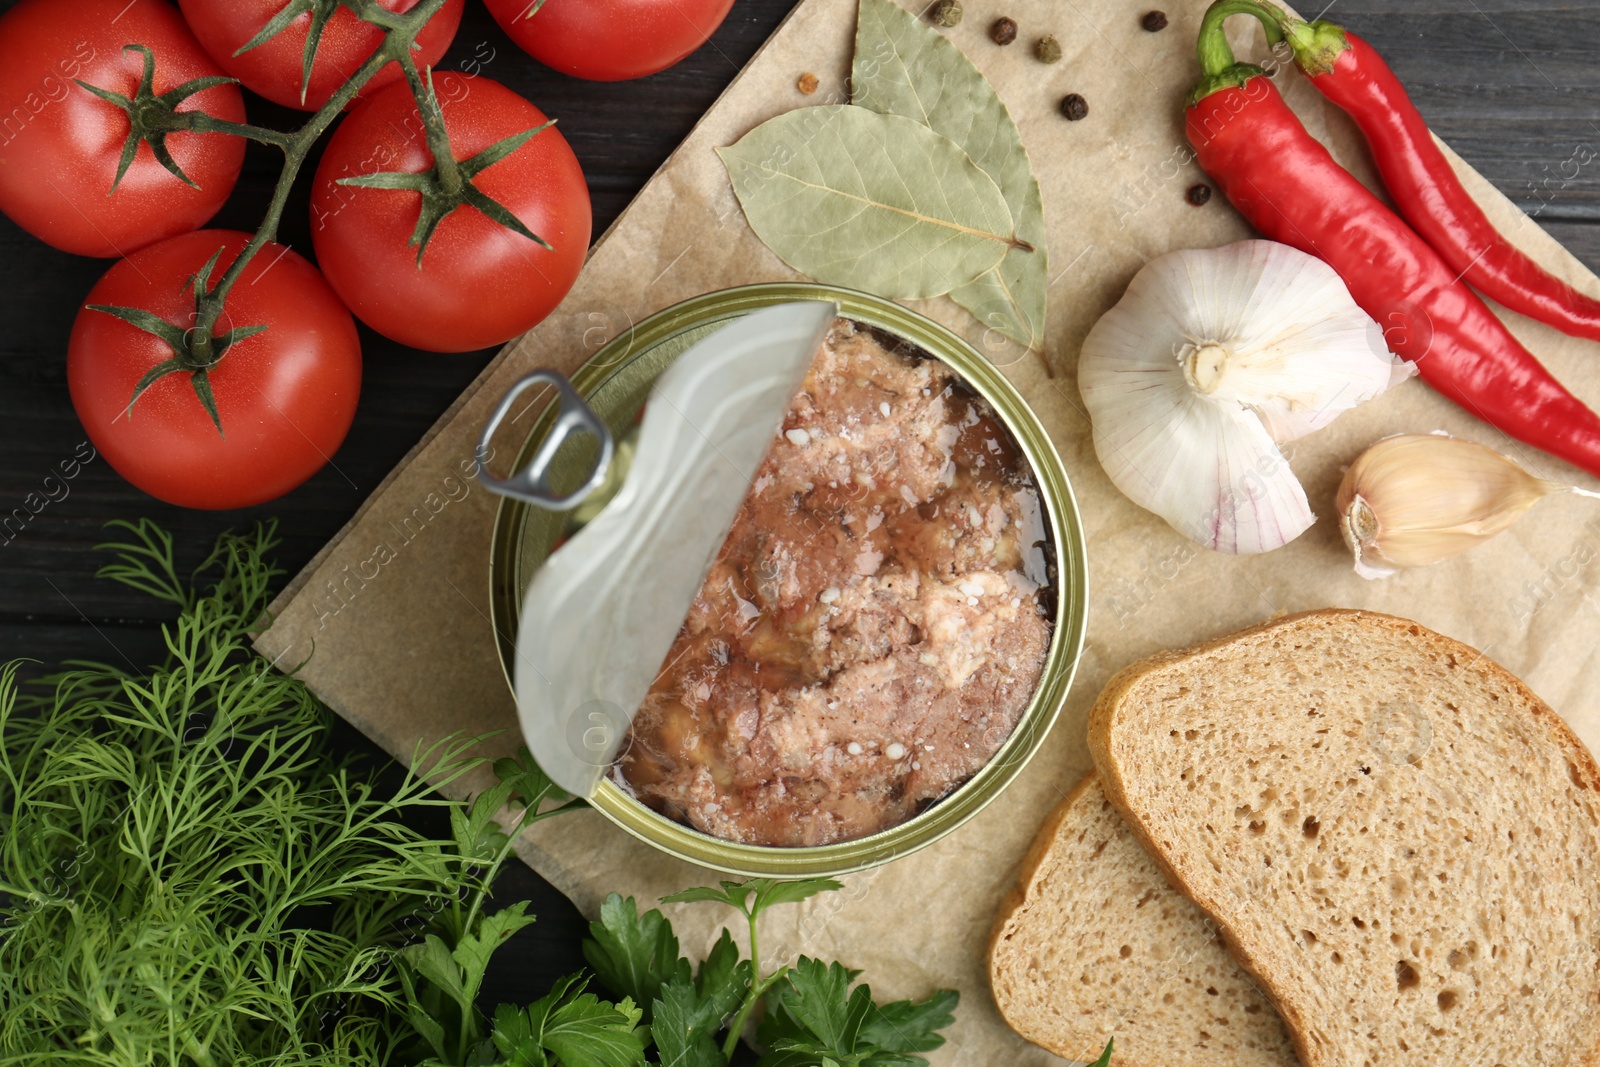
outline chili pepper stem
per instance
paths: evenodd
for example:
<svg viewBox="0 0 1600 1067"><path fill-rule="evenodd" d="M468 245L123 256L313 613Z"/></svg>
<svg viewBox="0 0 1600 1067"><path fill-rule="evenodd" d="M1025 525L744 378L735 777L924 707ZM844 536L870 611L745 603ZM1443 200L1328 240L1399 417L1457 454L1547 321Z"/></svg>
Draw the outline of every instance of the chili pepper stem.
<svg viewBox="0 0 1600 1067"><path fill-rule="evenodd" d="M1331 71L1339 56L1349 47L1343 27L1321 19L1310 22L1294 17L1267 0L1228 0L1227 5L1232 9L1226 14L1250 14L1257 18L1266 30L1270 44L1284 40L1293 51L1297 65L1308 75L1313 76ZM1225 5L1213 4L1213 9Z"/></svg>
<svg viewBox="0 0 1600 1067"><path fill-rule="evenodd" d="M1277 44L1285 39L1276 19L1267 14L1264 5L1251 0L1218 0L1206 11L1197 39L1197 51L1202 73L1201 79L1189 96L1188 103L1192 104L1222 89L1241 86L1252 77L1265 75L1260 67L1238 62L1224 32L1224 24L1229 17L1238 14L1249 14L1261 21L1270 44Z"/></svg>
<svg viewBox="0 0 1600 1067"><path fill-rule="evenodd" d="M1315 76L1331 72L1340 57L1349 47L1343 27L1323 20L1308 23L1283 16L1282 30L1299 66L1306 75Z"/></svg>

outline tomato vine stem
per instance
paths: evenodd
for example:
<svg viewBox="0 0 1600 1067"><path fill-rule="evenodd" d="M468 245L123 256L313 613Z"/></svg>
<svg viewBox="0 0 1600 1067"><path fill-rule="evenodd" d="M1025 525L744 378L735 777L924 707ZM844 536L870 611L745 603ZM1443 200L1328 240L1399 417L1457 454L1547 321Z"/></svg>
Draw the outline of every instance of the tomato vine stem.
<svg viewBox="0 0 1600 1067"><path fill-rule="evenodd" d="M425 82L412 57L408 54L400 58L400 63L417 104L427 143L434 160L434 168L441 192L451 197L459 196L464 183L460 168L452 152L441 106L431 84L431 78Z"/></svg>
<svg viewBox="0 0 1600 1067"><path fill-rule="evenodd" d="M217 118L203 111L178 112L181 121L173 128L202 133L214 133L241 137L288 151L294 135L267 128L245 123L237 123Z"/></svg>
<svg viewBox="0 0 1600 1067"><path fill-rule="evenodd" d="M126 113L129 129L113 192L143 143L148 145L160 163L178 179L193 186L165 146L166 136L183 131L244 137L282 150L285 160L260 226L213 286L210 280L222 250L191 278L195 303L193 326L185 329L141 308L89 305L90 310L109 314L164 341L173 353L142 377L129 400L129 410L145 390L167 374L186 373L196 396L221 434L222 424L208 376L231 345L267 328L263 325L244 326L216 334L228 295L258 253L276 238L290 193L315 143L370 81L391 62L399 63L415 96L433 154L447 163L435 168L439 176L454 175L457 201L477 203L453 156L437 98L418 72L412 53L419 33L448 0L423 0L404 13L390 11L375 0L336 0L358 18L382 30L383 39L371 55L299 129L288 133L221 119L199 110L179 110L179 105L192 95L236 80L220 76L195 79L159 95L155 93L155 55L146 45L128 44L124 50L141 54L144 63L138 87L131 96L80 82L82 88ZM292 24L301 0L292 0L241 52L264 43ZM302 76L309 83L320 26L308 40ZM318 9L324 22L337 8L330 4Z"/></svg>
<svg viewBox="0 0 1600 1067"><path fill-rule="evenodd" d="M446 0L425 0L401 15L387 10L374 0L343 0L357 17L385 31L382 43L364 63L300 129L284 139L285 162L261 226L211 290L197 294L198 312L194 330L190 331L190 355L202 366L210 361L214 329L222 313L227 296L255 255L275 238L293 185L314 144L372 78L391 61L398 61L406 71L416 70L411 54L417 35ZM424 85L419 95L420 78L412 86L420 111L427 110L421 97L426 94L436 111L437 101ZM444 157L453 160L441 114L438 120L438 134ZM430 148L435 142L430 129Z"/></svg>
<svg viewBox="0 0 1600 1067"><path fill-rule="evenodd" d="M143 55L143 75L133 96L80 83L86 90L123 110L131 123L117 180L132 162L141 144L148 144L158 160L179 179L192 184L164 146L167 135L181 131L239 136L274 146L285 154L282 169L260 226L213 285L210 280L222 250L191 279L195 303L192 328L184 329L140 308L91 305L91 310L109 314L163 340L174 353L141 378L129 403L166 374L187 372L197 397L221 432L222 427L207 376L231 345L267 328L247 325L216 334L228 296L258 253L276 238L291 191L315 143L359 94L390 62L398 64L411 91L433 165L422 173L384 172L341 178L339 184L415 192L421 197L418 221L411 242L417 249L417 267L437 226L456 209L469 206L510 230L546 248L552 247L505 207L475 186L477 175L525 145L550 123L508 137L461 161L455 157L431 71L420 70L413 55L419 33L448 0L422 0L404 13L390 10L377 0L289 0L239 52L260 46L309 13L311 20L303 56L303 89L309 82L322 30L341 7L382 32L382 40L370 56L298 130L288 133L221 119L197 110L180 111L177 106L191 95L235 79L220 77L198 78L159 95L155 93L155 58L147 46L133 44L126 47Z"/></svg>

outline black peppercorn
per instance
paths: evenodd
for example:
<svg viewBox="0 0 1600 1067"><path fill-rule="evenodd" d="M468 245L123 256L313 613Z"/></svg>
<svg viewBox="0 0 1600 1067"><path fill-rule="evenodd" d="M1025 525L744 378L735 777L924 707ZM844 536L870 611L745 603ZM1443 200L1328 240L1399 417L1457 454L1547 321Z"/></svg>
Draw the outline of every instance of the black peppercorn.
<svg viewBox="0 0 1600 1067"><path fill-rule="evenodd" d="M1185 194L1189 203L1194 206L1202 206L1208 202L1212 194L1212 188L1208 185L1201 182L1190 187Z"/></svg>
<svg viewBox="0 0 1600 1067"><path fill-rule="evenodd" d="M961 22L964 13L962 5L958 0L938 0L929 10L929 17L934 24L943 27L952 27L957 25Z"/></svg>
<svg viewBox="0 0 1600 1067"><path fill-rule="evenodd" d="M1087 102L1083 96L1076 93L1066 95L1061 102L1060 109L1065 118L1071 121L1081 120L1087 116L1088 112Z"/></svg>
<svg viewBox="0 0 1600 1067"><path fill-rule="evenodd" d="M1160 10L1154 10L1145 14L1141 20L1141 26L1148 32L1158 32L1166 28L1168 24L1168 16Z"/></svg>
<svg viewBox="0 0 1600 1067"><path fill-rule="evenodd" d="M1015 41L1018 30L1017 23L1009 17L1002 17L994 21L990 29L990 37L998 45L1008 45Z"/></svg>
<svg viewBox="0 0 1600 1067"><path fill-rule="evenodd" d="M1052 35L1044 35L1035 44L1035 55L1042 62L1049 64L1059 61L1062 57L1062 51L1058 40Z"/></svg>

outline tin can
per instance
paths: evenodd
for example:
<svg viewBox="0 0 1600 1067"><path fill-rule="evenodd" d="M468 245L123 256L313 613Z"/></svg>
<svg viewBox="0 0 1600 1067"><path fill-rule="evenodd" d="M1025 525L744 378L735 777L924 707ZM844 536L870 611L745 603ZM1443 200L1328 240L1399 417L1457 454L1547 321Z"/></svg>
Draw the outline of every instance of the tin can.
<svg viewBox="0 0 1600 1067"><path fill-rule="evenodd" d="M1005 377L958 335L899 304L868 294L821 284L787 283L754 285L709 293L663 310L610 341L572 376L572 385L619 439L638 415L657 376L694 343L738 317L768 306L799 300L834 301L843 316L893 335L945 364L996 411L1033 470L1055 556L1055 612L1050 643L1038 686L1009 739L980 771L948 795L905 822L861 839L814 847L749 846L710 836L652 810L607 776L590 799L591 806L622 829L666 853L706 867L739 875L789 878L840 874L876 866L929 845L962 825L997 798L1035 754L1061 711L1083 648L1088 602L1086 546L1078 509L1061 460L1035 414ZM494 524L490 572L490 597L500 659L510 684L521 601L533 576L562 538L569 517L503 498ZM581 447L568 447L552 466L552 479L578 481L593 464ZM553 411L546 411L533 427L515 465L522 468L551 430Z"/></svg>

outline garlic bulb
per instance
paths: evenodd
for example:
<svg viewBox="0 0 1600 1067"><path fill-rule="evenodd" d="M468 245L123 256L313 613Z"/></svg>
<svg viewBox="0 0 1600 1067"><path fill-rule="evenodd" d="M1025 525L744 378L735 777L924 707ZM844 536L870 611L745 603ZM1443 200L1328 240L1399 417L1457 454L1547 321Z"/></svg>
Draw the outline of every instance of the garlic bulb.
<svg viewBox="0 0 1600 1067"><path fill-rule="evenodd" d="M1273 241L1251 240L1207 250L1183 250L1154 259L1135 276L1121 300L1090 329L1079 359L1079 384L1092 421L1095 449L1108 475L1123 493L1202 545L1230 553L1255 553L1277 548L1301 534L1314 520L1305 493L1276 444L1307 434L1413 373L1388 352L1379 327L1355 304L1339 276L1319 259Z"/></svg>
<svg viewBox="0 0 1600 1067"><path fill-rule="evenodd" d="M1564 491L1592 497L1598 494L1537 478L1500 453L1479 444L1438 433L1397 435L1380 440L1357 458L1344 475L1336 500L1342 534L1354 555L1356 572L1369 579L1385 577L1399 569L1431 564L1461 553L1509 528L1522 514L1547 495Z"/></svg>

